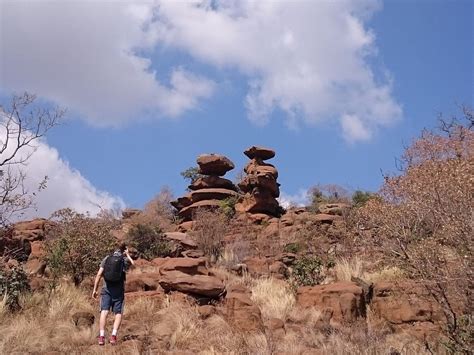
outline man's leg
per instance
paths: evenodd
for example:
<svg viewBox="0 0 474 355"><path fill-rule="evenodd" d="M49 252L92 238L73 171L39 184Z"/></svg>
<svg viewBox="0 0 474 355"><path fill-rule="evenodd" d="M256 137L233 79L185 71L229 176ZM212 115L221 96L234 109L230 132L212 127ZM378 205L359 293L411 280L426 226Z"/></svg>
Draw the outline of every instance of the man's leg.
<svg viewBox="0 0 474 355"><path fill-rule="evenodd" d="M113 302L113 311L115 314L113 329L111 338L110 339L110 344L115 345L117 341L117 335L122 319L123 307L124 301L125 300L121 299Z"/></svg>
<svg viewBox="0 0 474 355"><path fill-rule="evenodd" d="M100 336L104 336L105 332L106 319L109 311L107 310L101 310L99 326ZM114 327L115 329L115 326Z"/></svg>
<svg viewBox="0 0 474 355"><path fill-rule="evenodd" d="M118 330L120 326L122 319L122 314L120 313L116 313L115 316L113 327L113 335L117 335Z"/></svg>

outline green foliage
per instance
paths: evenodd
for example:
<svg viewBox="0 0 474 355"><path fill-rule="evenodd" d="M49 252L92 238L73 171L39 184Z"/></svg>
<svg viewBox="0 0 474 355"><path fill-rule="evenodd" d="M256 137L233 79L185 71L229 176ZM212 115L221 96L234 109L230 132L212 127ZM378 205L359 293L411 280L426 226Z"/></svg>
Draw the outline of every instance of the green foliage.
<svg viewBox="0 0 474 355"><path fill-rule="evenodd" d="M30 290L26 273L24 271L20 266L14 267L12 269L8 269L4 266L0 266L0 298L6 300L6 304L9 310L15 311L20 309L19 298L21 294L26 292Z"/></svg>
<svg viewBox="0 0 474 355"><path fill-rule="evenodd" d="M203 176L203 175L199 173L199 167L190 167L179 174L185 179L188 180L191 184L199 178Z"/></svg>
<svg viewBox="0 0 474 355"><path fill-rule="evenodd" d="M312 286L320 283L324 278L321 274L322 263L319 258L310 256L311 257L304 257L296 261L293 267L293 273L296 283L300 285L308 286Z"/></svg>
<svg viewBox="0 0 474 355"><path fill-rule="evenodd" d="M219 202L220 206L220 210L227 216L225 217L232 218L235 214L235 206L238 200L237 196L236 198L231 196Z"/></svg>
<svg viewBox="0 0 474 355"><path fill-rule="evenodd" d="M370 192L366 191L356 190L352 196L352 202L355 207L359 207L363 206L372 198L374 198L374 194Z"/></svg>
<svg viewBox="0 0 474 355"><path fill-rule="evenodd" d="M50 232L46 241L46 248L47 254L46 259L49 266L55 279L61 276L66 275L70 276L76 286L80 284L86 276L92 275L97 272L99 266L101 261L104 257L112 252L116 244L116 240L109 232L118 226L118 221L109 219L92 218L69 209L64 209L54 213L52 217L57 222L54 228Z"/></svg>
<svg viewBox="0 0 474 355"><path fill-rule="evenodd" d="M169 256L171 252L171 247L168 242L164 239L164 235L160 227L147 224L137 224L130 229L126 237L127 242L137 250L139 257L149 260L158 257L162 257Z"/></svg>
<svg viewBox="0 0 474 355"><path fill-rule="evenodd" d="M349 193L347 189L341 186L334 184L329 184L325 185L319 184L309 189L310 203L307 209L314 212L318 212L320 204L329 203L348 203L350 199Z"/></svg>
<svg viewBox="0 0 474 355"><path fill-rule="evenodd" d="M296 253L295 254L301 251L302 249L302 245L299 243L295 242L293 243L289 243L284 246L284 252L292 253Z"/></svg>

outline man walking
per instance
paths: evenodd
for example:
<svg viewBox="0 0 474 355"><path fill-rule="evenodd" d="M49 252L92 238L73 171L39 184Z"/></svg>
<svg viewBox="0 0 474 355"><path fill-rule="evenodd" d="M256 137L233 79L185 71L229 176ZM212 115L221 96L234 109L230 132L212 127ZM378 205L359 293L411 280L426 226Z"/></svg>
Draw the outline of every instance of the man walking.
<svg viewBox="0 0 474 355"><path fill-rule="evenodd" d="M128 249L125 243L120 243L114 253L104 258L101 263L95 279L92 297L97 299L97 290L100 279L104 276L104 285L101 292L100 309L101 310L99 326L99 345L105 345L105 329L106 319L109 311L112 310L115 316L112 334L109 340L111 345L115 345L117 341L117 333L121 323L124 303L125 279L125 274L129 267L134 265L134 260L130 257Z"/></svg>

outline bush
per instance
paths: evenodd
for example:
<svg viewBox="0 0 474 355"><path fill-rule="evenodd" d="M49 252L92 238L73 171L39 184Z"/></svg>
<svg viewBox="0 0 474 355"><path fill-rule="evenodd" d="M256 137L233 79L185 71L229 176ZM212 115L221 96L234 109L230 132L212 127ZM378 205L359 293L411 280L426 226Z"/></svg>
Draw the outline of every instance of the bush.
<svg viewBox="0 0 474 355"><path fill-rule="evenodd" d="M200 170L199 167L191 167L187 169L180 173L183 178L191 183L195 182L198 178L205 176L199 173Z"/></svg>
<svg viewBox="0 0 474 355"><path fill-rule="evenodd" d="M198 210L194 216L194 225L192 234L196 241L199 247L206 255L210 256L212 261L217 261L221 255L223 248L223 243L226 230L229 221L226 215L220 211Z"/></svg>
<svg viewBox="0 0 474 355"><path fill-rule="evenodd" d="M22 267L18 266L11 269L8 269L5 265L0 265L0 299L4 299L6 305L10 311L15 311L20 309L19 298L22 293L29 291L29 286L27 276Z"/></svg>
<svg viewBox="0 0 474 355"><path fill-rule="evenodd" d="M302 250L303 246L299 243L295 242L291 243L289 243L284 246L284 252L293 253L295 254Z"/></svg>
<svg viewBox="0 0 474 355"><path fill-rule="evenodd" d="M136 249L139 257L149 260L158 257L162 257L169 256L171 252L171 248L168 242L164 239L164 235L160 227L147 224L137 224L132 227L127 234L126 239L129 244Z"/></svg>
<svg viewBox="0 0 474 355"><path fill-rule="evenodd" d="M83 214L77 213L70 209L64 209L58 211L53 214L52 218L57 222L48 235L45 246L47 253L46 259L55 279L63 275L69 275L76 286L80 284L86 276L92 275L96 273L103 258L112 252L116 244L116 240L110 233L111 230L118 227L118 221L109 219L92 218Z"/></svg>
<svg viewBox="0 0 474 355"><path fill-rule="evenodd" d="M319 209L319 205L325 203L348 203L350 199L349 193L347 189L341 186L334 184L329 184L325 185L319 184L310 189L308 193L310 200L310 205L306 207L311 211L317 212Z"/></svg>
<svg viewBox="0 0 474 355"><path fill-rule="evenodd" d="M293 266L293 275L297 284L307 286L313 286L319 284L324 278L321 273L322 269L322 263L320 259L316 257L308 256L310 257L304 257L296 261Z"/></svg>
<svg viewBox="0 0 474 355"><path fill-rule="evenodd" d="M352 202L355 207L360 207L366 204L370 199L375 197L376 196L372 193L367 191L356 190L352 196Z"/></svg>
<svg viewBox="0 0 474 355"><path fill-rule="evenodd" d="M473 337L466 339L459 320L466 315L473 314L472 291L474 287L474 249L474 234L472 221L474 201L474 181L472 177L474 154L474 116L471 110L465 110L466 124L455 119L448 122L441 120L441 130L426 131L406 149L399 162L399 174L385 177L384 183L379 194L381 198L371 199L357 212L359 223L365 229L371 229L374 237L369 243L376 241L390 263L397 265L409 276L423 284L443 311L447 325L446 330L452 348L457 353L465 353L471 346L470 341L474 341ZM366 242L362 238L359 243Z"/></svg>
<svg viewBox="0 0 474 355"><path fill-rule="evenodd" d="M232 218L235 214L235 206L239 198L235 197L229 197L219 202L220 206L220 210L227 216L225 217Z"/></svg>

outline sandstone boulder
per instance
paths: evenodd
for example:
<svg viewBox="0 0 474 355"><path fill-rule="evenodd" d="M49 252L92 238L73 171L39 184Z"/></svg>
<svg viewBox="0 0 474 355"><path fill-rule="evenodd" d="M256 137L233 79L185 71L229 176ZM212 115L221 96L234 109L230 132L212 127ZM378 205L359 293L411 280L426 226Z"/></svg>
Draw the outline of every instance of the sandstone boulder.
<svg viewBox="0 0 474 355"><path fill-rule="evenodd" d="M276 179L278 178L278 172L276 168L271 164L260 162L259 162L255 159L253 159L246 165L244 169L245 173L249 174L250 175L263 176L268 175Z"/></svg>
<svg viewBox="0 0 474 355"><path fill-rule="evenodd" d="M358 319L366 316L366 309L365 296L362 288L352 282L342 281L331 284L312 286L304 286L299 288L297 292L297 304L304 308L314 307L321 310L330 309L332 313L331 321L332 325L338 325L345 323L353 322Z"/></svg>
<svg viewBox="0 0 474 355"><path fill-rule="evenodd" d="M253 159L258 158L262 160L267 160L273 158L275 155L275 151L271 149L263 147L257 146L252 146L244 151L244 153L248 158Z"/></svg>
<svg viewBox="0 0 474 355"><path fill-rule="evenodd" d="M268 174L263 175L249 175L243 178L241 182L238 185L241 190L245 193L251 193L254 188L259 187L265 190L268 190L273 197L277 198L280 194L279 188L280 184L276 182L275 178Z"/></svg>
<svg viewBox="0 0 474 355"><path fill-rule="evenodd" d="M206 266L207 262L207 258L167 258L160 264L159 269L162 275L168 272L172 272L177 271L193 276L194 275L208 275L208 271Z"/></svg>
<svg viewBox="0 0 474 355"><path fill-rule="evenodd" d="M193 215L197 210L202 209L213 210L217 209L221 206L221 202L218 200L206 200L202 201L196 202L180 210L178 214L180 217L186 220L191 220Z"/></svg>
<svg viewBox="0 0 474 355"><path fill-rule="evenodd" d="M226 179L218 176L205 176L197 179L191 184L189 186L189 190L197 190L209 188L219 188L231 190L236 191L237 189L231 180Z"/></svg>
<svg viewBox="0 0 474 355"><path fill-rule="evenodd" d="M205 200L223 200L232 197L238 197L238 193L233 190L226 189L222 188L206 188L194 191L189 195L191 195L191 199L193 203Z"/></svg>
<svg viewBox="0 0 474 355"><path fill-rule="evenodd" d="M225 287L221 280L216 277L198 274L194 275L186 274L180 271L168 271L163 273L159 282L160 286L166 291L179 291L181 292L199 296L203 296L211 298L216 298L222 295L225 291Z"/></svg>
<svg viewBox="0 0 474 355"><path fill-rule="evenodd" d="M227 172L231 170L235 167L232 161L231 161L226 157L221 155L215 154L202 154L197 159L197 163L200 169L199 173L205 175L210 175L223 176Z"/></svg>
<svg viewBox="0 0 474 355"><path fill-rule="evenodd" d="M181 197L180 197L175 200L170 202L171 205L179 211L184 208L192 204L191 198L189 194L188 195Z"/></svg>
<svg viewBox="0 0 474 355"><path fill-rule="evenodd" d="M342 216L350 207L350 205L343 203L329 203L325 204L320 204L318 207L319 212L323 214L336 215Z"/></svg>
<svg viewBox="0 0 474 355"><path fill-rule="evenodd" d="M133 209L129 208L122 211L122 218L125 219L129 219L141 213L141 210L137 209Z"/></svg>
<svg viewBox="0 0 474 355"><path fill-rule="evenodd" d="M260 310L253 302L250 298L249 293L239 290L235 290L228 293L225 300L225 314L228 321L236 329L240 331L247 332L264 331L264 326Z"/></svg>
<svg viewBox="0 0 474 355"><path fill-rule="evenodd" d="M184 250L195 249L197 248L197 243L185 233L179 232L168 232L164 233L164 238L173 243L176 243L180 245Z"/></svg>

